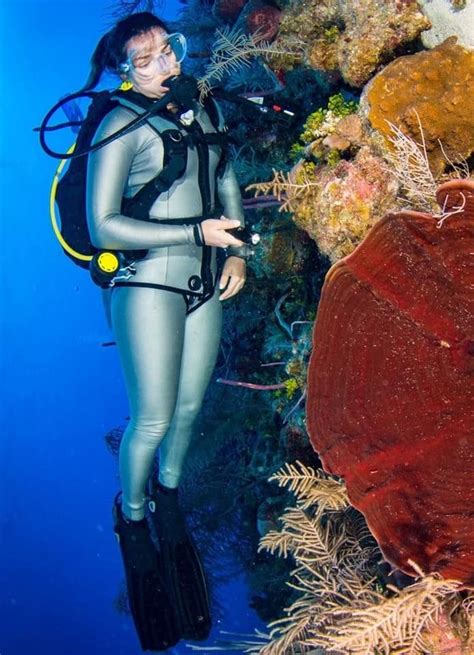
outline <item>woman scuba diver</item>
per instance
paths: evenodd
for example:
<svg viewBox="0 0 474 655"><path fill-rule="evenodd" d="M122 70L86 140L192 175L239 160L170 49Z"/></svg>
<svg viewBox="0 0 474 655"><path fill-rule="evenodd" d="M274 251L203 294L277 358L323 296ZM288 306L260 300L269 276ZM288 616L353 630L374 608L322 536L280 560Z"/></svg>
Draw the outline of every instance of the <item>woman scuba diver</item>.
<svg viewBox="0 0 474 655"><path fill-rule="evenodd" d="M178 504L177 490L194 423L200 409L217 357L221 328L221 302L239 293L245 282L247 246L227 231L244 223L240 189L231 165L225 158L223 121L216 104L212 121L211 104L197 102L191 78L181 75L181 62L185 54L185 38L179 34L170 34L162 20L144 11L120 20L99 42L92 58L91 73L85 90L94 88L105 70L118 74L128 88L117 93L118 104L102 119L92 142L98 143L121 130L170 92L170 102L132 131L123 130L120 136L89 154L87 177L87 219L93 246L131 254L135 273L132 280L115 284L110 295L110 313L128 393L131 416L120 447L119 463L121 488L114 505L115 531L119 541L126 577L130 608L143 650L165 650L182 638L206 639L210 631L210 618L205 581L197 552ZM176 180L176 169L165 187L158 185L146 211L136 196L177 157L175 149L180 147L181 169ZM156 452L159 451L159 479L151 480ZM217 249L227 249L227 258L219 272ZM216 209L220 202L224 216ZM179 80L184 79L184 93Z"/></svg>

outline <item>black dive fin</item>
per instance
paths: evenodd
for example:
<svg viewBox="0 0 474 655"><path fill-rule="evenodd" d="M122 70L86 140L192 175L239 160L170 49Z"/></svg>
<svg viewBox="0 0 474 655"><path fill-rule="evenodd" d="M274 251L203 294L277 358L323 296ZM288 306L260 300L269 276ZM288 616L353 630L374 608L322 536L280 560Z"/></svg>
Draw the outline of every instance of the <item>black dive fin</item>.
<svg viewBox="0 0 474 655"><path fill-rule="evenodd" d="M170 599L174 606L179 628L183 638L193 640L207 640L211 629L211 622L208 591L204 572L197 548L192 537L187 531L183 515L178 503L178 493L176 489L169 489L157 483L153 487L149 500L149 506L151 518L159 544L163 570Z"/></svg>
<svg viewBox="0 0 474 655"><path fill-rule="evenodd" d="M164 651L178 642L181 636L179 632L172 600L167 592L161 569L160 556L152 541L147 520L135 521L126 521L123 517L120 504L117 496L114 507L114 530L119 542L126 578L126 582L130 609L141 646L143 651Z"/></svg>

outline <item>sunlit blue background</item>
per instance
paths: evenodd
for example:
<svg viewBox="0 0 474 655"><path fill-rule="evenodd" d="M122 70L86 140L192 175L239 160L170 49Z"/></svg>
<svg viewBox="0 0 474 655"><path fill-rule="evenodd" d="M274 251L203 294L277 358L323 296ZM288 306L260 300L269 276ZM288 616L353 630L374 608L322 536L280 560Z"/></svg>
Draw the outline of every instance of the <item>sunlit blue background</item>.
<svg viewBox="0 0 474 655"><path fill-rule="evenodd" d="M87 75L89 58L101 34L110 26L109 0L30 0L5 0L0 4L1 54L1 246L1 333L0 512L0 655L113 655L140 653L130 619L115 612L113 605L122 577L121 562L111 527L111 503L118 486L115 462L104 446L104 432L124 422L128 409L115 348L101 348L99 343L110 338L103 316L100 299L87 274L70 263L61 252L49 224L49 191L56 164L41 151L34 128L49 108L60 97L81 87ZM250 633L257 621L246 606L246 590L239 583L220 591L227 616L217 628ZM161 15L168 19L176 17L177 4L167 4ZM172 652L190 652L183 644Z"/></svg>

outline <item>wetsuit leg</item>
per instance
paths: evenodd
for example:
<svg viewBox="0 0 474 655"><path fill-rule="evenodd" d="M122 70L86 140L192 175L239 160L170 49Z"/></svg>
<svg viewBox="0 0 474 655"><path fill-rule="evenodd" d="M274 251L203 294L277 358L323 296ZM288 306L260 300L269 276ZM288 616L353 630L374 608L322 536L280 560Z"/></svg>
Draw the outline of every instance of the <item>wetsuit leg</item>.
<svg viewBox="0 0 474 655"><path fill-rule="evenodd" d="M173 488L178 486L192 434L193 424L198 414L216 362L220 342L222 321L222 304L219 300L219 294L217 289L212 298L186 317L184 339L177 402L171 425L165 438L160 445L159 456L160 461L159 480L164 486Z"/></svg>
<svg viewBox="0 0 474 655"><path fill-rule="evenodd" d="M125 287L113 290L111 305L112 321L125 379L129 401L131 418L123 437L120 450L119 463L123 495L122 506L124 514L131 519L140 520L144 515L146 485L152 469L156 450L169 427L174 413L177 399L186 321L185 304L182 297L178 294L161 290L130 288Z"/></svg>

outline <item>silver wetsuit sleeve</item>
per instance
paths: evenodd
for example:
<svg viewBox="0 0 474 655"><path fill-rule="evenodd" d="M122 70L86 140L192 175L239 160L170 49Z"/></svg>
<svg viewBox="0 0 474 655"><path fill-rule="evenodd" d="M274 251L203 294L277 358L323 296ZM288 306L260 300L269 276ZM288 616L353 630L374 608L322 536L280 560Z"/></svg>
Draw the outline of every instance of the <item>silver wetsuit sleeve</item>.
<svg viewBox="0 0 474 655"><path fill-rule="evenodd" d="M245 219L240 189L235 172L230 162L228 162L222 176L217 178L217 190L219 199L223 207L224 214L226 218L240 220L241 225L245 226ZM228 256L232 255L239 256L244 258L248 256L248 248L245 244L244 246L230 246L227 250Z"/></svg>
<svg viewBox="0 0 474 655"><path fill-rule="evenodd" d="M87 185L87 208L88 224L92 243L96 248L125 249L150 249L158 247L196 243L192 226L176 225L159 225L143 220L134 219L121 213L121 204L134 163L136 154L145 149L150 138L150 128L145 125L117 139L89 155L88 160ZM116 132L131 121L135 116L121 106L109 113L101 123L95 135L94 143ZM155 175L159 173L163 161L157 161ZM158 138L153 133L152 138Z"/></svg>

